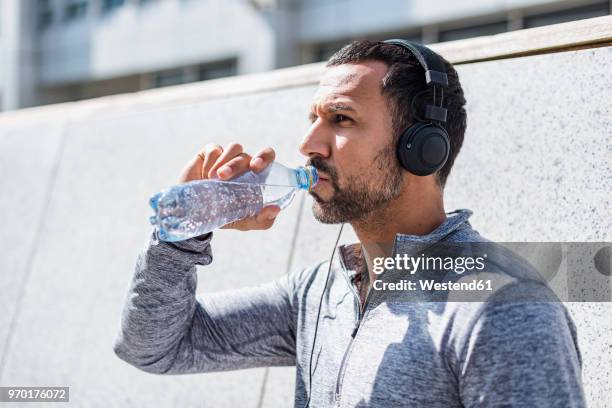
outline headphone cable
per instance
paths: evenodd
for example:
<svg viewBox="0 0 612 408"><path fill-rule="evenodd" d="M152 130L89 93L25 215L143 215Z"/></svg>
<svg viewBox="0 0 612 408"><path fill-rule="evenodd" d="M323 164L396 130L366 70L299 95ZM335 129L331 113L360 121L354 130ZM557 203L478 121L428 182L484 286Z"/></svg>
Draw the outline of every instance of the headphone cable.
<svg viewBox="0 0 612 408"><path fill-rule="evenodd" d="M308 398L306 403L305 408L308 408L311 399L312 391L312 378L313 374L312 369L312 363L316 342L316 340L319 322L322 304L326 289L327 288L331 272L331 269L335 252L345 223L342 223L337 236L335 243L334 248L331 255L328 269L325 284L321 295L319 304L318 309L313 341L309 362L309 389Z"/></svg>

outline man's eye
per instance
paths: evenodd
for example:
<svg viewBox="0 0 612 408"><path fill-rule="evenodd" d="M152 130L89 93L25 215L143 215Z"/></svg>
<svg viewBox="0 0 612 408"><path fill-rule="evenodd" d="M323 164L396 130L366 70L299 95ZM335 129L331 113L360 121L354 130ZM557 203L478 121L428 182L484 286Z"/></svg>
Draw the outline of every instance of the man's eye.
<svg viewBox="0 0 612 408"><path fill-rule="evenodd" d="M347 116L343 115L335 115L334 121L339 123L340 122L349 121L352 119Z"/></svg>

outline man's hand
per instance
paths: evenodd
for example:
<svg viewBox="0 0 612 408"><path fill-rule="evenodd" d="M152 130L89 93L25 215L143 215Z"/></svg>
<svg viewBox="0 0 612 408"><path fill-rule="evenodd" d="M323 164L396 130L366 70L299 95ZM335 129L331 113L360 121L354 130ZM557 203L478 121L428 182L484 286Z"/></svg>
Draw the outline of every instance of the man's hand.
<svg viewBox="0 0 612 408"><path fill-rule="evenodd" d="M185 166L179 179L179 184L195 180L216 178L222 180L228 180L238 176L250 170L257 173L265 169L275 158L275 153L273 149L268 147L261 150L255 155L251 156L243 152L243 147L237 143L230 143L224 148L217 144L212 143L207 145ZM257 215L236 221L221 227L225 229L235 229L243 231L252 230L265 230L272 226L276 217L280 211L280 207L273 205L264 207Z"/></svg>

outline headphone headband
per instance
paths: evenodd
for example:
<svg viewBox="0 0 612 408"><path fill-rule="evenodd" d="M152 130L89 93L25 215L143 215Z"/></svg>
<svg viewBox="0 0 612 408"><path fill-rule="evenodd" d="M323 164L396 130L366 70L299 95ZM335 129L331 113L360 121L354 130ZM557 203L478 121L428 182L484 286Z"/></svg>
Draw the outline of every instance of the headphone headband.
<svg viewBox="0 0 612 408"><path fill-rule="evenodd" d="M409 50L417 59L425 71L426 81L427 85L435 84L444 87L448 87L448 79L444 65L444 64L437 54L427 47L422 45L405 40L399 39L390 39L383 42L401 46Z"/></svg>
<svg viewBox="0 0 612 408"><path fill-rule="evenodd" d="M442 107L443 99L443 90L448 87L448 77L446 73L445 65L440 56L427 47L416 43L401 39L389 39L382 42L389 44L397 45L406 49L414 56L425 71L425 81L428 86L433 88L434 92L434 98L433 105L426 105L425 118L441 122L446 122L447 110ZM436 94L436 85L441 88L441 95L440 106L436 106L435 96Z"/></svg>

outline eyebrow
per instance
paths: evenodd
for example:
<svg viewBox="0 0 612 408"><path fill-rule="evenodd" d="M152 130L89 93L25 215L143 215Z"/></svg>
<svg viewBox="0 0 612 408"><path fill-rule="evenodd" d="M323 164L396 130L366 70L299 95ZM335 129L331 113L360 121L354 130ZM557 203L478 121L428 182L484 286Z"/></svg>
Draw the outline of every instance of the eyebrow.
<svg viewBox="0 0 612 408"><path fill-rule="evenodd" d="M323 111L326 113L333 113L339 111L349 111L356 112L356 111L352 106L344 104L338 103L333 104L327 105L323 107ZM312 121L316 116L313 111L313 109L314 105L312 105L310 111L308 115L308 119Z"/></svg>
<svg viewBox="0 0 612 408"><path fill-rule="evenodd" d="M358 76L356 73L352 73L348 75L347 75L339 81L338 85L343 85L350 84Z"/></svg>

